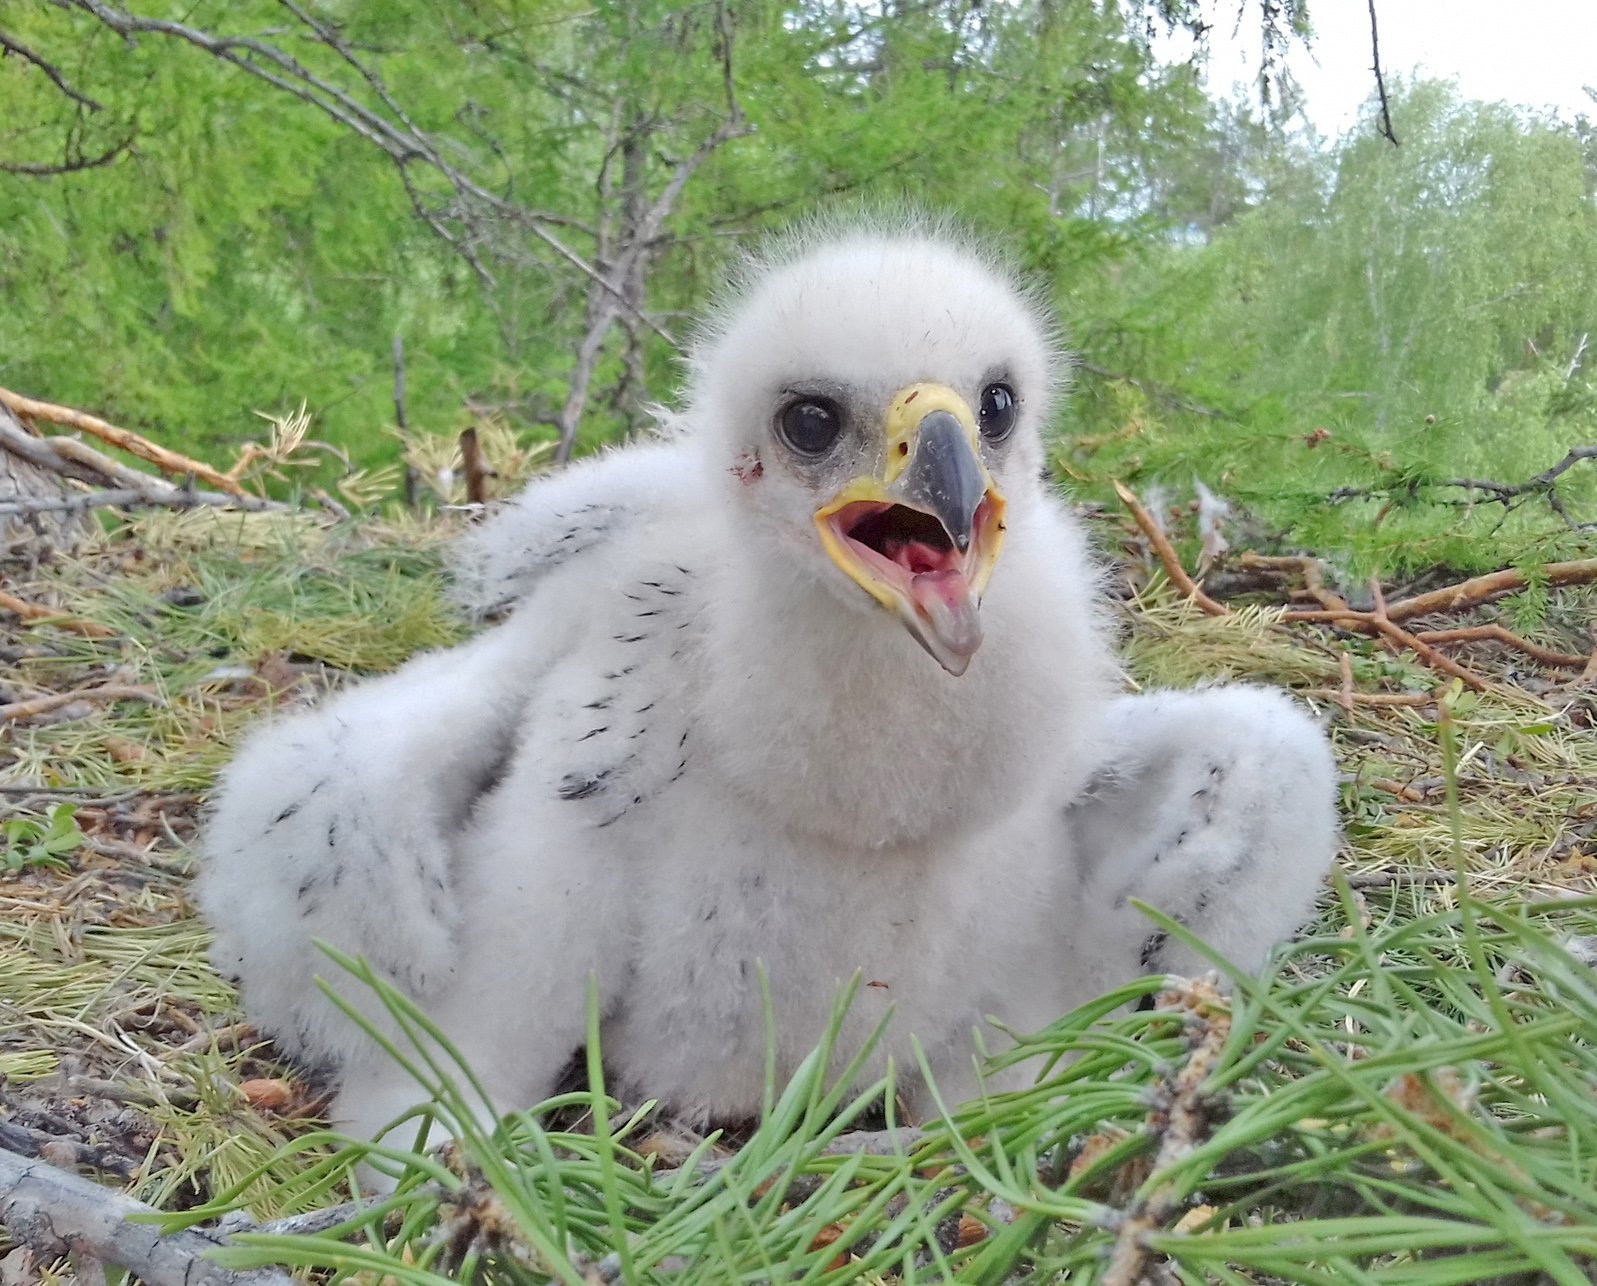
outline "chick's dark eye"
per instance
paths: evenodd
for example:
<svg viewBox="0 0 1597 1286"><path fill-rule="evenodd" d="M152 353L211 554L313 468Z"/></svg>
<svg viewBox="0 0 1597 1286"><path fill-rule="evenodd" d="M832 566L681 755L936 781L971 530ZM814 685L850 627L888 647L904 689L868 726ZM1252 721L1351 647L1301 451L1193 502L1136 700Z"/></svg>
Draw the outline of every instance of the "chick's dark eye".
<svg viewBox="0 0 1597 1286"><path fill-rule="evenodd" d="M842 423L840 412L834 404L822 400L806 399L790 403L779 412L777 423L781 438L792 449L802 455L817 456L827 451L836 441L841 431Z"/></svg>
<svg viewBox="0 0 1597 1286"><path fill-rule="evenodd" d="M998 441L1007 437L1013 429L1017 419L1017 403L1012 389L1004 383L995 383L987 386L982 392L979 408L980 432L989 440Z"/></svg>

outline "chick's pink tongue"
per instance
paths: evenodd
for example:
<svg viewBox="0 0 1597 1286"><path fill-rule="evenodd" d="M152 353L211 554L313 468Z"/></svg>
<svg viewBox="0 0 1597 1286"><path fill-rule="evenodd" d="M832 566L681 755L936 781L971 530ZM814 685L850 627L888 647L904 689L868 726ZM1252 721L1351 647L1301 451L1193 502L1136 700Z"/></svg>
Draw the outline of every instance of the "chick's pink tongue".
<svg viewBox="0 0 1597 1286"><path fill-rule="evenodd" d="M923 573L958 569L958 561L952 550L947 548L939 549L920 541L899 542L888 541L885 551L887 557L906 569L912 576Z"/></svg>
<svg viewBox="0 0 1597 1286"><path fill-rule="evenodd" d="M901 544L893 542L885 550L886 555L908 573L910 598L944 652L967 659L978 650L983 638L977 601L963 570L962 561L952 548L939 548L920 541L909 541Z"/></svg>
<svg viewBox="0 0 1597 1286"><path fill-rule="evenodd" d="M977 600L962 569L952 568L922 572L911 577L910 591L913 602L926 620L932 632L949 652L969 658L978 650L983 638Z"/></svg>

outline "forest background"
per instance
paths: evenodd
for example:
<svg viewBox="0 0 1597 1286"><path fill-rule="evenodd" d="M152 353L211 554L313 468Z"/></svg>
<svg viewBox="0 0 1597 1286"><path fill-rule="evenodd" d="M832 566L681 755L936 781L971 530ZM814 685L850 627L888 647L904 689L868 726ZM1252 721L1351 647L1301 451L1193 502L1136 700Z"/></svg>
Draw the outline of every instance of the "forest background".
<svg viewBox="0 0 1597 1286"><path fill-rule="evenodd" d="M1119 476L1172 512L1207 491L1253 521L1249 543L1314 550L1347 578L1443 565L1466 570L1580 555L1597 511L1590 464L1526 487L1597 430L1591 337L1597 330L1597 131L1591 123L1465 100L1446 83L1385 81L1396 146L1376 103L1345 138L1319 138L1299 110L1280 52L1311 29L1302 3L1241 10L1264 44L1263 81L1245 102L1219 102L1204 91L1200 63L1162 63L1161 35L1203 23L1198 5L1056 1L766 4L455 0L199 3L136 14L91 0L8 8L0 36L0 385L92 409L163 444L223 464L267 430L259 417L309 408L317 479L365 506L398 496L406 461L425 494L458 499L457 434L476 425L506 473L648 430L651 402L671 400L693 318L763 233L819 209L902 202L953 214L1008 249L1048 290L1080 365L1053 459L1060 480L1091 500ZM405 427L396 408L396 371L403 367Z"/></svg>

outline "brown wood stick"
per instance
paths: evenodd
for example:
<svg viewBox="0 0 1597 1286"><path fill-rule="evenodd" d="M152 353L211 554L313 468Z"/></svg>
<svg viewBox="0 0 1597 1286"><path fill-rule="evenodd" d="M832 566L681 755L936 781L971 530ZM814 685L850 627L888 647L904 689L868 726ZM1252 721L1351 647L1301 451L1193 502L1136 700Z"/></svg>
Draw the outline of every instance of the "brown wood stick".
<svg viewBox="0 0 1597 1286"><path fill-rule="evenodd" d="M56 609L26 601L4 591L0 591L0 608L15 614L27 623L49 623L59 628L88 637L101 638L114 636L115 631L93 622L81 620L64 614Z"/></svg>
<svg viewBox="0 0 1597 1286"><path fill-rule="evenodd" d="M1412 651L1428 665L1458 678L1474 690L1484 692L1491 690L1492 685L1399 626L1385 616L1350 609L1344 612L1320 611L1286 612L1281 619L1287 623L1325 623L1379 635Z"/></svg>
<svg viewBox="0 0 1597 1286"><path fill-rule="evenodd" d="M1372 615L1367 618L1370 624L1385 637L1411 650L1430 666L1452 675L1477 692L1488 692L1492 686L1465 667L1420 640L1394 623L1385 615Z"/></svg>
<svg viewBox="0 0 1597 1286"><path fill-rule="evenodd" d="M1552 667L1582 669L1588 665L1590 658L1585 655L1562 653L1541 646L1516 634L1499 624L1491 623L1473 626L1419 632L1414 637L1431 644L1483 640L1493 640L1514 648L1541 663Z"/></svg>
<svg viewBox="0 0 1597 1286"><path fill-rule="evenodd" d="M1367 778L1361 783L1370 787L1393 795L1404 802L1424 802L1424 793L1411 786L1390 779L1380 778Z"/></svg>
<svg viewBox="0 0 1597 1286"><path fill-rule="evenodd" d="M35 717L80 700L97 701L139 700L154 704L164 704L163 699L151 689L129 685L104 685L97 687L50 694L0 706L0 722Z"/></svg>
<svg viewBox="0 0 1597 1286"><path fill-rule="evenodd" d="M477 429L469 427L461 432L459 439L461 451L466 500L469 505L480 506L486 504L487 498L486 478L491 474L483 459Z"/></svg>
<svg viewBox="0 0 1597 1286"><path fill-rule="evenodd" d="M130 431L75 409L28 398L0 387L0 401L17 416L43 421L87 433L157 467L166 474L181 477L191 475L233 495L246 494L236 479L201 462L164 448Z"/></svg>
<svg viewBox="0 0 1597 1286"><path fill-rule="evenodd" d="M1205 613L1212 616L1229 615L1229 610L1206 594L1187 573L1165 534L1133 492L1116 479L1114 486L1118 496L1156 553L1168 577L1181 593L1192 601Z"/></svg>
<svg viewBox="0 0 1597 1286"><path fill-rule="evenodd" d="M1350 696L1355 705L1366 705L1380 707L1418 707L1433 704L1436 699L1433 695L1413 693L1366 693L1355 690ZM1316 699L1339 704L1343 704L1344 692L1329 688L1301 689L1301 695Z"/></svg>
<svg viewBox="0 0 1597 1286"><path fill-rule="evenodd" d="M1268 556L1245 550L1240 557L1240 564L1244 569L1296 572L1302 577L1306 592L1327 610L1346 611L1350 607L1344 598L1324 586L1322 571L1318 560L1309 556Z"/></svg>
<svg viewBox="0 0 1597 1286"><path fill-rule="evenodd" d="M1399 621L1434 612L1455 611L1525 587L1528 579L1518 569L1508 568L1404 599L1389 605L1387 614L1390 620ZM1597 558L1543 565L1532 579L1554 587L1597 581Z"/></svg>

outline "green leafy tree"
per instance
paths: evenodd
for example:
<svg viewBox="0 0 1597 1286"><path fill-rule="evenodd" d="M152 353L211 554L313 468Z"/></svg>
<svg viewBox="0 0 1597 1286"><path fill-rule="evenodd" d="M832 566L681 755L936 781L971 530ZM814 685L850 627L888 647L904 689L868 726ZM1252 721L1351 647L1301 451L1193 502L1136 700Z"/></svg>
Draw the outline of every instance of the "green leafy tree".
<svg viewBox="0 0 1597 1286"><path fill-rule="evenodd" d="M1143 373L1142 386L1099 387L1087 440L1130 429L1076 465L1188 488L1194 474L1260 512L1297 544L1346 554L1357 568L1446 562L1469 566L1585 548L1582 523L1597 520L1597 491L1589 467L1563 472L1549 505L1545 486L1512 491L1594 437L1592 339L1597 330L1597 209L1579 134L1569 126L1492 105L1462 102L1448 86L1421 82L1404 90L1393 105L1404 125L1401 148L1364 132L1327 159L1305 156L1273 193L1202 246L1175 243L1150 256L1119 302L1099 295L1084 302L1112 320L1087 332L1088 347L1106 366Z"/></svg>
<svg viewBox="0 0 1597 1286"><path fill-rule="evenodd" d="M412 422L438 431L490 414L559 442L561 453L634 430L670 384L686 316L722 281L736 242L825 202L906 198L1004 231L1033 265L1054 274L1090 272L1127 253L1138 229L1158 217L1146 177L1211 115L1190 70L1156 66L1148 23L1198 23L1196 4L1117 5L1055 0L996 7L944 0L900 4L596 3L303 4L290 0L123 8L97 0L65 0L6 19L6 37L36 54L0 81L0 153L34 168L0 178L0 260L16 306L0 317L0 375L17 386L102 408L121 421L213 455L253 434L252 409L282 411L308 398L323 435L366 459L380 453L389 407L391 338L404 339ZM1290 24L1301 6L1284 6L1269 21Z"/></svg>

